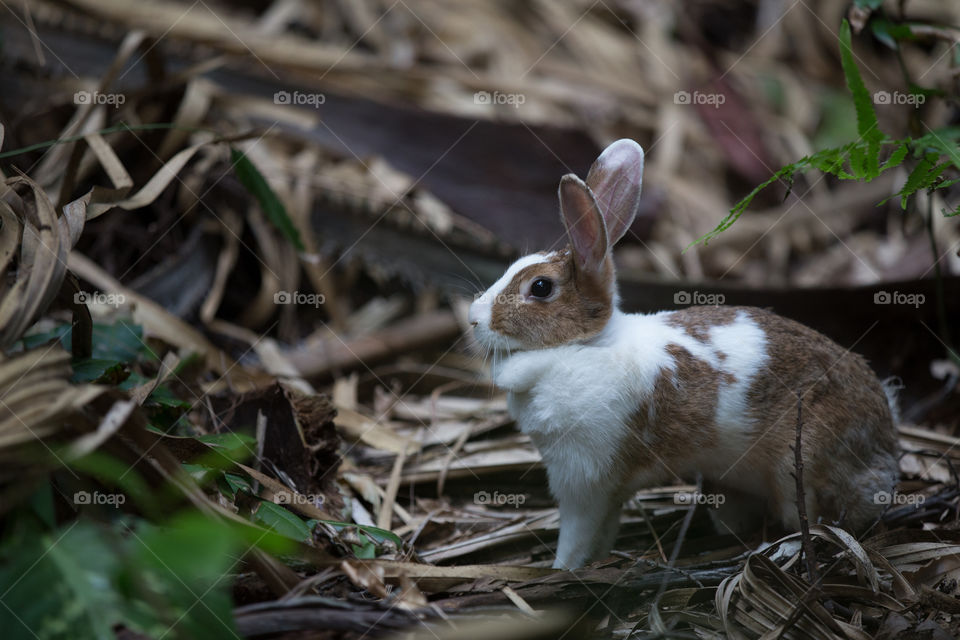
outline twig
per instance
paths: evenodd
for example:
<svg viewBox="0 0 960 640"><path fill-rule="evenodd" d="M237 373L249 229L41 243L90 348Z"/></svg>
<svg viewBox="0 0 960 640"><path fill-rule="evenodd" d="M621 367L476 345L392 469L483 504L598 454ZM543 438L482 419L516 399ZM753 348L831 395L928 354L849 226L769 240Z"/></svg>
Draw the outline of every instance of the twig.
<svg viewBox="0 0 960 640"><path fill-rule="evenodd" d="M659 552L661 558L665 561L667 560L666 555L661 542L660 537L657 533L643 505L638 503L637 505L644 519L644 521L649 531L653 538Z"/></svg>
<svg viewBox="0 0 960 640"><path fill-rule="evenodd" d="M696 504L685 514L667 565L667 569L672 569L678 556L696 509ZM651 607L655 607L659 606L660 599L667 589L670 576L670 572L665 572L659 587L657 593L651 602ZM698 472L695 495L702 493L702 477ZM630 635L636 632L639 621L631 630ZM672 625L667 631L672 631Z"/></svg>
<svg viewBox="0 0 960 640"><path fill-rule="evenodd" d="M936 291L936 309L939 332L947 352L947 357L957 363L958 358L953 348L953 343L947 318L943 274L941 268L936 238L933 225L933 194L931 189L927 194L927 209L925 218L926 228L932 254Z"/></svg>
<svg viewBox="0 0 960 640"><path fill-rule="evenodd" d="M802 433L802 396L801 392L795 392L798 401L797 410L795 449L795 475L797 494L797 506L801 532L801 551L811 584L782 626L776 640L779 640L795 624L804 610L810 611L809 604L819 596L821 578L817 575L815 555L809 529L809 523L805 505L805 495L803 484Z"/></svg>
<svg viewBox="0 0 960 640"><path fill-rule="evenodd" d="M391 474L385 491L385 495L381 504L381 508L378 514L377 525L379 528L389 530L391 527L393 510L397 493L400 485L400 480L402 471L406 458L407 447L405 446L400 452L395 459Z"/></svg>
<svg viewBox="0 0 960 640"><path fill-rule="evenodd" d="M802 552L806 566L810 583L815 585L818 581L816 570L816 559L810 534L808 516L806 510L803 482L803 464L801 444L802 440L802 396L801 392L795 392L798 400L797 409L795 450L795 474L797 497L797 506L801 530Z"/></svg>

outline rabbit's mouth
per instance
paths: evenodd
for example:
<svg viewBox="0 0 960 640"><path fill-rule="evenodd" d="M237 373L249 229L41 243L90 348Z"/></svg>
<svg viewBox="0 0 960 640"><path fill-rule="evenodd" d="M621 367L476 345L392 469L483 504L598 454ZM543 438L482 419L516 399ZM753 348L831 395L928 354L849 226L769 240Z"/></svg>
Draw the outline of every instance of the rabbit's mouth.
<svg viewBox="0 0 960 640"><path fill-rule="evenodd" d="M484 322L481 320L471 320L472 331L472 335L477 345L485 351L497 354L510 353L526 349L525 345L514 338L500 334L490 328L489 322Z"/></svg>

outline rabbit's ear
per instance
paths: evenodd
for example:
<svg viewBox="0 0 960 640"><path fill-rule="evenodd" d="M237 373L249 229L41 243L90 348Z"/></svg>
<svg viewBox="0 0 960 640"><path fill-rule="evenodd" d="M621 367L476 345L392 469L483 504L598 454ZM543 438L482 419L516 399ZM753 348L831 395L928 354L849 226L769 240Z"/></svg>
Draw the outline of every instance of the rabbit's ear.
<svg viewBox="0 0 960 640"><path fill-rule="evenodd" d="M635 141L628 139L620 139L608 146L593 164L587 176L586 183L594 194L607 228L609 245L613 246L627 231L635 218L639 205L641 192L644 161L644 151Z"/></svg>
<svg viewBox="0 0 960 640"><path fill-rule="evenodd" d="M574 174L566 174L560 181L559 194L561 215L576 258L576 266L588 273L600 273L607 253L607 233L603 218L594 195L586 184Z"/></svg>

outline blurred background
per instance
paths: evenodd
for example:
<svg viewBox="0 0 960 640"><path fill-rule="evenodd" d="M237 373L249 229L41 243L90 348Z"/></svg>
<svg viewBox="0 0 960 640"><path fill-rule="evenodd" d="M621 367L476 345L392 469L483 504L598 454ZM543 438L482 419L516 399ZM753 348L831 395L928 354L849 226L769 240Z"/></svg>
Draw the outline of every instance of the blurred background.
<svg viewBox="0 0 960 640"><path fill-rule="evenodd" d="M193 461L198 438L244 433L250 472L233 470L249 485L208 485L205 499L272 530L286 517L249 504L237 507L244 492L273 505L287 493L322 497L296 510L300 543L338 555L433 563L495 563L549 567L556 521L537 455L514 429L465 333L465 306L519 255L565 244L555 191L565 173L583 175L606 144L623 137L637 140L647 152L642 205L637 221L616 250L624 308L651 311L705 302L764 306L811 325L902 381L909 489L938 495L955 480L960 334L960 4L941 0L5 0L0 8L0 172L5 176L0 257L5 268L0 345L24 375L9 378L6 397L25 392L0 424L6 506L0 510L9 531L24 497L41 485L50 489L57 522L73 522L78 506L50 468L41 474L23 452L84 443L87 456L101 445L82 438L99 425L103 443L116 429L148 429L160 444L142 440L122 453L128 469L145 465L152 446ZM413 583L397 587L389 570L376 575L315 569L284 577L317 592L403 600L408 612L428 602ZM620 545L659 553L665 563L684 509L671 502L672 490L640 497ZM759 191L738 219L719 234L711 234L739 202L784 167L831 148L843 158L842 171L824 161ZM870 161L846 145L882 132L887 140L910 140L898 157L898 144L884 144L881 161L898 158L866 180ZM264 603L281 570L263 558L235 603ZM40 385L23 392L34 347L64 351ZM841 57L844 19L852 31L852 59L870 106L855 101ZM890 526L956 515L956 495L944 497L945 511L897 513ZM619 608L604 628L624 632L648 614ZM138 418L115 418L105 433L102 419L132 396ZM241 636L264 621L262 609L238 611ZM651 530L643 504L662 517ZM355 526L396 532L396 540Z"/></svg>
<svg viewBox="0 0 960 640"><path fill-rule="evenodd" d="M288 273L304 271L314 289L340 288L318 315L337 328L369 289L353 286L355 277L370 276L386 287L432 293L430 299L474 294L493 281L513 256L563 244L555 194L559 175L584 172L601 149L619 136L637 139L647 152L642 214L617 254L627 283L692 281L755 288L844 287L933 277L935 263L945 275L958 269L956 223L934 215L934 255L924 213L957 207L950 190L919 195L905 212L894 197L912 167L905 165L869 182L841 181L814 170L761 191L742 220L706 245L690 245L714 228L734 204L785 164L856 139L855 108L844 81L837 36L842 19L850 18L857 34L854 56L877 108L881 130L896 139L954 124L956 80L956 6L921 0L871 13L879 2L612 2L514 3L375 2L151 3L148 7L118 1L7 3L4 38L3 112L6 150L110 125L174 124L175 128L109 134L136 190L181 148L218 135L246 135L234 144L254 162L308 240L310 263L277 249L262 252L222 144L199 148L167 191L138 200L136 218L117 212L89 223L78 249L95 256L108 272L181 314L197 312L214 279L213 265L224 241L238 243L236 265L223 282L218 319L242 318L244 327L263 330L276 315L270 290L291 287ZM6 158L6 171L25 171L66 201L96 179L97 163L83 162L65 191L62 170L71 150L63 145ZM635 309L663 307L673 299L627 286L626 305ZM190 274L191 288L171 288L163 271L185 251L193 257L176 275ZM277 330L283 340L294 343L307 329L287 309ZM199 220L233 230L216 233L195 224ZM110 245L110 257L95 255Z"/></svg>

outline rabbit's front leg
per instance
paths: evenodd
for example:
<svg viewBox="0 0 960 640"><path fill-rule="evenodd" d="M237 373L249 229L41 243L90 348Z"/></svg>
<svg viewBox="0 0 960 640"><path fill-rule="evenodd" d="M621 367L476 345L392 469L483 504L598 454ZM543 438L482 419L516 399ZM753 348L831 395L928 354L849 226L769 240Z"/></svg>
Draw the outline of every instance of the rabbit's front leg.
<svg viewBox="0 0 960 640"><path fill-rule="evenodd" d="M555 350L542 350L517 353L506 359L498 366L493 375L495 384L500 388L513 393L522 393L530 391L540 380L558 368L565 368L565 364L558 357Z"/></svg>
<svg viewBox="0 0 960 640"><path fill-rule="evenodd" d="M590 561L608 553L616 535L622 503L615 495L611 495L608 489L598 486L585 486L576 491L564 492L557 496L559 504L560 528L557 556L553 568L568 569L577 568Z"/></svg>

